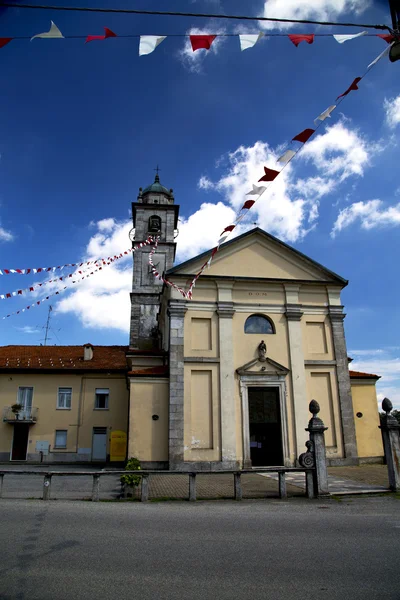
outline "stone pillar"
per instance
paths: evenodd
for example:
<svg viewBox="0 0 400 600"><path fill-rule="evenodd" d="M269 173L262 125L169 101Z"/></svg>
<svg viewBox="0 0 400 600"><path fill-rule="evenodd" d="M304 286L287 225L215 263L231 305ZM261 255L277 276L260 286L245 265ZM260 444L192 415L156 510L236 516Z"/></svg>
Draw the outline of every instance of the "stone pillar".
<svg viewBox="0 0 400 600"><path fill-rule="evenodd" d="M170 369L169 402L169 470L179 470L183 468L184 456L184 317L187 310L185 301L172 300L167 311L170 318L170 355L169 359Z"/></svg>
<svg viewBox="0 0 400 600"><path fill-rule="evenodd" d="M308 411L306 385L306 375L304 363L304 356L301 323L303 313L301 306L298 302L298 297L299 285L285 284L286 300L286 316L288 324L288 330L292 387L296 441L295 456L303 448L306 440L304 425L308 417Z"/></svg>
<svg viewBox="0 0 400 600"><path fill-rule="evenodd" d="M400 491L400 425L394 416L390 414L393 408L391 401L386 397L382 402L382 409L386 412L385 416L381 418L381 423L380 428L382 433L385 457L388 470L389 486L392 491Z"/></svg>
<svg viewBox="0 0 400 600"><path fill-rule="evenodd" d="M344 450L346 460L346 464L358 465L358 458L354 417L348 361L347 350L343 322L345 317L342 306L333 306L329 305L329 312L331 323L333 342L335 354L338 386L339 401L341 414L341 420L343 436Z"/></svg>
<svg viewBox="0 0 400 600"><path fill-rule="evenodd" d="M238 468L237 455L236 432L235 382L234 375L233 336L233 316L235 312L233 306L233 302L218 302L219 332L220 372L220 395L221 417L221 459L222 463L221 467L225 469L233 469Z"/></svg>
<svg viewBox="0 0 400 600"><path fill-rule="evenodd" d="M320 407L317 401L312 400L309 405L309 410L313 415L309 422L307 430L310 435L311 446L307 445L308 451L311 450L314 456L314 475L313 480L314 486L314 493L316 497L329 496L328 478L326 462L326 454L324 433L328 428L324 426L323 421L316 416L320 411ZM300 463L304 463L304 466L308 466L306 456L306 452L302 459L299 460Z"/></svg>

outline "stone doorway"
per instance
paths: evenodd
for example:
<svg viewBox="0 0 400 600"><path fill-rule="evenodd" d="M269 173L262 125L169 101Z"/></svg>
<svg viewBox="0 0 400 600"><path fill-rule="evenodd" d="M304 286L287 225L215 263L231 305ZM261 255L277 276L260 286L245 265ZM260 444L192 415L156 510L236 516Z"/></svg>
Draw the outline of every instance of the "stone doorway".
<svg viewBox="0 0 400 600"><path fill-rule="evenodd" d="M267 386L269 387L252 387L248 388L249 418L250 454L252 466L280 466L284 464L282 439L282 426L280 408L279 387Z"/></svg>

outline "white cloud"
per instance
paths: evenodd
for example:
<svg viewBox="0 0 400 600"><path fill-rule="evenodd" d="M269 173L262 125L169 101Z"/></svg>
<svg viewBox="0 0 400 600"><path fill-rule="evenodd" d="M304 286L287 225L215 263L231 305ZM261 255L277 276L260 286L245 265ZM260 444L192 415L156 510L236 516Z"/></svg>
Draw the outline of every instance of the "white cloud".
<svg viewBox="0 0 400 600"><path fill-rule="evenodd" d="M177 256L179 261L185 260L215 246L223 229L232 222L235 216L233 209L219 201L218 204L204 203L200 206L199 210L186 219L181 217L179 225L179 235L177 239Z"/></svg>
<svg viewBox="0 0 400 600"><path fill-rule="evenodd" d="M393 128L399 124L400 124L400 95L395 98L387 99L385 97L384 104L384 108L386 116L386 121L389 126Z"/></svg>
<svg viewBox="0 0 400 600"><path fill-rule="evenodd" d="M209 27L206 29L192 28L187 32L186 36L195 35L217 35L212 44L210 50L202 49L193 51L189 37L185 37L184 46L179 52L178 55L183 65L192 73L200 73L202 70L202 63L209 55L218 53L221 46L226 40L226 37L221 37L221 35L226 33L226 29L218 25L213 28L211 20Z"/></svg>
<svg viewBox="0 0 400 600"><path fill-rule="evenodd" d="M97 222L97 226L100 232L108 232L113 230L116 225L115 219L113 218L106 218Z"/></svg>
<svg viewBox="0 0 400 600"><path fill-rule="evenodd" d="M380 403L385 396L391 400L395 408L400 409L400 366L399 347L395 346L387 346L382 348L355 350L350 350L349 355L356 358L349 366L350 370L379 375L381 378L377 383L377 396L380 410Z"/></svg>
<svg viewBox="0 0 400 600"><path fill-rule="evenodd" d="M386 358L382 359L376 359L372 358L364 360L353 361L350 366L350 370L379 375L382 379L382 383L392 382L400 379L400 358Z"/></svg>
<svg viewBox="0 0 400 600"><path fill-rule="evenodd" d="M264 10L262 16L276 18L299 19L306 19L322 21L327 20L333 20L345 13L359 14L365 10L370 4L370 0L265 0L264 5ZM292 28L296 25L288 23L271 23L263 21L260 23L262 27L269 30L274 29L283 29Z"/></svg>
<svg viewBox="0 0 400 600"><path fill-rule="evenodd" d="M14 240L14 235L10 232L6 230L0 226L0 241L8 242Z"/></svg>
<svg viewBox="0 0 400 600"><path fill-rule="evenodd" d="M36 327L35 327L27 325L27 326L20 327L16 327L17 330L27 334L33 334L38 333L41 331Z"/></svg>
<svg viewBox="0 0 400 600"><path fill-rule="evenodd" d="M335 222L331 233L331 237L335 237L340 231L358 221L361 225L361 229L369 230L378 227L391 226L400 225L400 203L394 206L384 207L384 203L380 200L377 199L364 202L360 201L352 204L352 205L341 210Z"/></svg>
<svg viewBox="0 0 400 600"><path fill-rule="evenodd" d="M198 183L198 188L201 189L207 190L212 188L215 186L214 185L210 179L206 176L201 176Z"/></svg>

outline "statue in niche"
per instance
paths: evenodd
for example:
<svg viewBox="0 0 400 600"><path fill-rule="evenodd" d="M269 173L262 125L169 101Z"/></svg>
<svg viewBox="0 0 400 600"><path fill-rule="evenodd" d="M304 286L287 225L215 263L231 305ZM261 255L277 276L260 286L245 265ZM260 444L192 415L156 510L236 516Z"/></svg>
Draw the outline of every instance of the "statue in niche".
<svg viewBox="0 0 400 600"><path fill-rule="evenodd" d="M258 359L263 362L266 361L266 356L267 348L265 343L263 339L260 344L258 346Z"/></svg>
<svg viewBox="0 0 400 600"><path fill-rule="evenodd" d="M157 233L161 231L161 219L158 215L154 215L149 218L148 227L148 232L151 233Z"/></svg>

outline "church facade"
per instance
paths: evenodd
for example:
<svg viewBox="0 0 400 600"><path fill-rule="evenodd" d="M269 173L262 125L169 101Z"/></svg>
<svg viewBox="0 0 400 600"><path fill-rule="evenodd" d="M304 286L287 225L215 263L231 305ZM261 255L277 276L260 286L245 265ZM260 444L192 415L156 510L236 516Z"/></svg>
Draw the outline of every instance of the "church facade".
<svg viewBox="0 0 400 600"><path fill-rule="evenodd" d="M100 443L99 423L103 429L103 458L107 457L112 427L127 434L127 457L136 456L144 468L214 470L284 465L295 466L307 440L308 406L312 397L319 402L326 430L327 459L330 465L354 465L362 461L381 461L383 455L375 387L380 376L349 371L341 294L348 281L260 229L254 229L222 245L208 270L198 279L191 301L184 298L178 291L155 278L149 266L150 246L143 246L134 253L129 347L113 347L108 365L106 347L85 347L85 351L57 348L59 362L49 361L49 348L0 347L0 397L7 410L23 388L36 389L40 399L40 386L46 385L48 403L56 388L76 390L69 400L70 409L76 409L76 429L70 432L66 423L56 426L61 413L54 412L54 419L44 419L45 405L31 425L26 453L27 460L37 460L38 454L30 450L47 440L65 439L66 446L48 455L47 461L95 461L94 438L98 461ZM160 238L153 260L156 270L184 289L205 262L207 252L174 267L178 228L179 206L175 204L173 191L162 186L157 175L153 184L140 192L137 201L132 204L133 245L138 245L152 235ZM5 418L0 426L0 458L5 461L14 445L16 422ZM79 448L79 439L84 440L85 448ZM70 362L61 358L71 353Z"/></svg>

